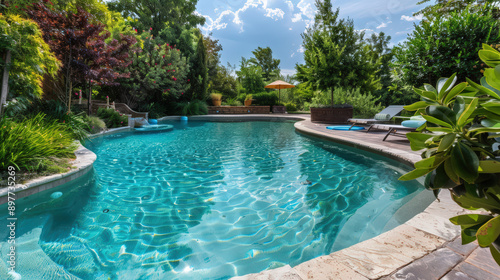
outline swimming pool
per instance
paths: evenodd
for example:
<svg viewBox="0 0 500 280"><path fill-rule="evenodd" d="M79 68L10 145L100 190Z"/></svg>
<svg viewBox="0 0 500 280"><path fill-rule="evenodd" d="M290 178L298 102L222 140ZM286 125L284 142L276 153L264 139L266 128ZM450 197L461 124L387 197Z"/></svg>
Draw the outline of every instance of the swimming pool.
<svg viewBox="0 0 500 280"><path fill-rule="evenodd" d="M415 182L400 182L396 179L409 168L383 158L327 142L301 136L294 131L292 122L245 122L231 123L191 122L187 124L174 123L175 131L154 134L122 133L96 139L86 145L98 155L94 172L76 182L20 201L17 209L25 209L19 216L18 236L20 241L19 273L24 276L37 273L34 262L46 263L59 273L67 273L83 279L225 279L287 264L294 265L371 238L406 221L392 217L400 207L424 189ZM0 228L3 257L7 232ZM62 196L55 199L49 197L55 192L63 192ZM415 214L428 205L420 205ZM30 257L21 258L23 253Z"/></svg>

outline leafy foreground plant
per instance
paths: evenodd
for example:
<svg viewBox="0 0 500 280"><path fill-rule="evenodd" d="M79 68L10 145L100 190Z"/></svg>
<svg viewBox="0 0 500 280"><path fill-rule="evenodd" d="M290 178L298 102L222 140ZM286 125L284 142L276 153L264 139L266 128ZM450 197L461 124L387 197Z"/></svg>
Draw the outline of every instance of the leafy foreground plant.
<svg viewBox="0 0 500 280"><path fill-rule="evenodd" d="M59 123L55 120L48 120L45 114L40 113L35 116L17 123L5 117L0 120L0 143L2 143L0 150L0 170L4 170L12 165L21 170L35 171L39 171L44 169L51 165L50 161L55 161L62 158L75 158L74 153L77 147L70 131L64 125Z"/></svg>
<svg viewBox="0 0 500 280"><path fill-rule="evenodd" d="M436 197L441 189L450 189L453 200L462 207L469 210L484 209L490 213L489 215L470 214L457 216L450 219L452 223L461 226L462 243L467 244L476 240L481 247L489 247L493 257L500 266L500 153L498 149L500 138L500 52L484 44L479 54L482 61L492 68L486 69L480 85L469 80L455 86L457 78L455 74L448 78L439 78L436 88L426 83L422 88L414 88L415 92L421 96L422 100L404 108L410 111L416 111L416 115L421 115L428 121L416 132L406 134L411 144L411 149L415 151L424 150L422 154L423 159L415 164L416 169L402 176L399 180L412 180L425 175L425 187L434 191Z"/></svg>

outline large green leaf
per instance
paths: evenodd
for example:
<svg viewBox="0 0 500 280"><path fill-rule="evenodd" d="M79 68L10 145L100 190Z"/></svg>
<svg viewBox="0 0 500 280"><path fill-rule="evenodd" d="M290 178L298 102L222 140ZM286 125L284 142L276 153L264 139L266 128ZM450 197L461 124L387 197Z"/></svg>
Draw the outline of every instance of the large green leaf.
<svg viewBox="0 0 500 280"><path fill-rule="evenodd" d="M423 159L415 163L415 168L420 169L434 169L445 160L449 157L444 157L440 155L436 155L425 159Z"/></svg>
<svg viewBox="0 0 500 280"><path fill-rule="evenodd" d="M451 160L454 171L463 179L469 183L473 183L478 176L479 175L478 170L479 164L479 160L477 156L471 148L461 142L457 142L453 148L451 154Z"/></svg>
<svg viewBox="0 0 500 280"><path fill-rule="evenodd" d="M467 87L467 83L463 82L454 87L445 97L442 103L445 105L449 103L451 100L464 91Z"/></svg>
<svg viewBox="0 0 500 280"><path fill-rule="evenodd" d="M500 127L500 121L498 121L490 119L484 119L482 120L481 121L481 125L485 127L494 128L498 127L499 129Z"/></svg>
<svg viewBox="0 0 500 280"><path fill-rule="evenodd" d="M448 177L457 184L460 184L460 178L456 172L454 171L452 163L450 159L449 159L444 162L444 169Z"/></svg>
<svg viewBox="0 0 500 280"><path fill-rule="evenodd" d="M487 82L487 78L486 77L482 77L480 81L480 84L484 87L492 91L498 95L500 95L500 90L496 88L495 88Z"/></svg>
<svg viewBox="0 0 500 280"><path fill-rule="evenodd" d="M430 105L432 105L433 104L423 101L419 101L417 102L407 106L404 106L404 109L408 111L415 111L419 109L425 108Z"/></svg>
<svg viewBox="0 0 500 280"><path fill-rule="evenodd" d="M439 100L443 100L447 93L453 86L456 83L457 79L456 74L455 72L452 76L446 79L446 78L440 78L438 81L437 89L438 93L438 98Z"/></svg>
<svg viewBox="0 0 500 280"><path fill-rule="evenodd" d="M463 127L467 122L469 118L472 114L476 108L478 103L478 98L474 98L470 104L465 108L464 112L460 115L458 119L458 123L457 123L459 127Z"/></svg>
<svg viewBox="0 0 500 280"><path fill-rule="evenodd" d="M498 51L494 51L487 49L483 50L480 50L479 52L479 56L482 61L486 64L491 67L495 67L500 64L500 53L499 55Z"/></svg>
<svg viewBox="0 0 500 280"><path fill-rule="evenodd" d="M467 214L465 215L461 215L450 218L450 222L451 222L456 225L459 225L465 227L475 226L476 225L481 224L481 225L485 223L495 217L488 215L471 214Z"/></svg>
<svg viewBox="0 0 500 280"><path fill-rule="evenodd" d="M492 256L498 265L500 266L500 253L499 249L498 249L493 244L489 246L490 250L490 252Z"/></svg>
<svg viewBox="0 0 500 280"><path fill-rule="evenodd" d="M433 170L434 169L416 169L414 170L409 172L400 177L398 180L405 181L413 180L423 176L427 174Z"/></svg>
<svg viewBox="0 0 500 280"><path fill-rule="evenodd" d="M477 239L480 246L485 247L489 246L489 245L497 239L500 235L500 216L498 216L492 219L491 219L482 226L479 229L477 233Z"/></svg>
<svg viewBox="0 0 500 280"><path fill-rule="evenodd" d="M406 134L406 136L410 142L411 148L414 151L418 151L426 148L427 147L425 143L428 139L433 137L432 135L415 132L411 132Z"/></svg>
<svg viewBox="0 0 500 280"><path fill-rule="evenodd" d="M484 160L479 162L479 172L482 173L500 173L500 161L494 160Z"/></svg>
<svg viewBox="0 0 500 280"><path fill-rule="evenodd" d="M424 88L426 91L430 91L436 93L436 97L437 96L437 92L436 87L435 89L432 85L424 83Z"/></svg>
<svg viewBox="0 0 500 280"><path fill-rule="evenodd" d="M456 134L452 133L448 133L450 134L446 134L441 141L438 148L438 152L442 152L448 150L453 144L456 138Z"/></svg>
<svg viewBox="0 0 500 280"><path fill-rule="evenodd" d="M428 121L432 123L446 127L451 129L452 127L452 125L446 122L431 116L425 115L423 115L423 118Z"/></svg>
<svg viewBox="0 0 500 280"><path fill-rule="evenodd" d="M453 129L445 127L427 127L426 129L433 132L438 132L449 133L453 133L454 131Z"/></svg>
<svg viewBox="0 0 500 280"><path fill-rule="evenodd" d="M471 80L467 78L466 77L467 82L473 87L478 90L481 94L488 95L495 98L500 100L500 95L489 89L476 83Z"/></svg>
<svg viewBox="0 0 500 280"><path fill-rule="evenodd" d="M438 106L432 105L426 108L426 113L430 116L434 118L438 119L450 125L446 127L451 127L456 124L456 114L450 108L443 106Z"/></svg>

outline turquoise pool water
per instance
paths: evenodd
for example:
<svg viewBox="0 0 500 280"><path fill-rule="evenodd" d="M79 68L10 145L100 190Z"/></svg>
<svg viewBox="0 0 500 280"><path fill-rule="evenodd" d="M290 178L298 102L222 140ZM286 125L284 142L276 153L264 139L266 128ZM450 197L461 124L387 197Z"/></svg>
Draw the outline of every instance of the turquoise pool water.
<svg viewBox="0 0 500 280"><path fill-rule="evenodd" d="M231 123L191 122L187 125L172 123L176 128L170 132L150 134L127 132L96 139L85 145L97 154L95 172L63 187L44 192L18 202L18 272L25 280L38 273L34 262L45 263L53 275L69 274L84 279L226 279L288 264L295 265L375 236L405 221L393 218L398 209L423 189L416 182L401 182L396 179L410 169L379 157L300 135L294 131L293 122L251 122ZM7 231L0 228L2 258L6 247ZM63 193L59 198L50 198L56 192ZM3 206L0 218L7 218ZM414 215L427 206L421 205Z"/></svg>

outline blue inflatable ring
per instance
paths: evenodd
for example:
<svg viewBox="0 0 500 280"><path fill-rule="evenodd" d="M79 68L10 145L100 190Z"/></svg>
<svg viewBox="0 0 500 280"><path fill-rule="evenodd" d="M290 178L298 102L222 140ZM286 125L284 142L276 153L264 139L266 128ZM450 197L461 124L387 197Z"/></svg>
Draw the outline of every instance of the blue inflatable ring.
<svg viewBox="0 0 500 280"><path fill-rule="evenodd" d="M327 129L334 130L342 130L346 131L351 130L362 130L366 129L364 127L356 126L352 126L352 129L351 126L349 125L340 125L336 126L330 126L326 127ZM350 127L351 129L349 129Z"/></svg>

